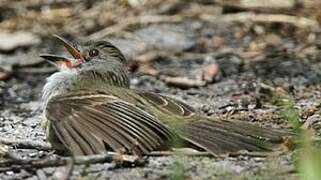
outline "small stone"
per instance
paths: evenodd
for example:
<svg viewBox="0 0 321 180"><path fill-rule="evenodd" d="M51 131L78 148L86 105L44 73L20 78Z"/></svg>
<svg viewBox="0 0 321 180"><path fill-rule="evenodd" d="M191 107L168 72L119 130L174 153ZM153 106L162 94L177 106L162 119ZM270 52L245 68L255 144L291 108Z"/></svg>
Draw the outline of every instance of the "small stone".
<svg viewBox="0 0 321 180"><path fill-rule="evenodd" d="M269 45L276 46L280 45L282 42L282 38L281 40L280 36L277 35L272 33L273 34L270 34L266 35L265 39L267 44Z"/></svg>
<svg viewBox="0 0 321 180"><path fill-rule="evenodd" d="M219 65L215 63L211 64L208 64L203 67L202 72L202 80L205 80L207 82L213 82L214 79L217 74L218 74L219 70Z"/></svg>
<svg viewBox="0 0 321 180"><path fill-rule="evenodd" d="M313 129L314 131L315 127L317 127L318 124L321 124L321 116L317 114L313 115L307 118L307 119L303 125L301 127L304 129Z"/></svg>
<svg viewBox="0 0 321 180"><path fill-rule="evenodd" d="M217 49L223 46L225 42L224 38L223 38L219 36L213 36L211 40L212 41L212 45L214 49Z"/></svg>
<svg viewBox="0 0 321 180"><path fill-rule="evenodd" d="M13 175L15 173L12 171L7 171L6 174L9 175Z"/></svg>
<svg viewBox="0 0 321 180"><path fill-rule="evenodd" d="M29 32L21 31L17 31L19 32L10 33L4 32L0 32L0 51L11 51L16 49L17 48L22 47L26 47L35 45L41 42L40 38L34 34Z"/></svg>

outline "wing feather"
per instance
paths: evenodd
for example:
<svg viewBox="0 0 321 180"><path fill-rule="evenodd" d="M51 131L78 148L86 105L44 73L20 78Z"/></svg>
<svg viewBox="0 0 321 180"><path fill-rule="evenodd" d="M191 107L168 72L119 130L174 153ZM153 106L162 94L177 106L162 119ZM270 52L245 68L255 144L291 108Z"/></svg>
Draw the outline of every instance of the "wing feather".
<svg viewBox="0 0 321 180"><path fill-rule="evenodd" d="M126 149L131 149L134 145L135 141L123 128L123 127L116 123L117 119L111 111L108 115L103 113L99 110L95 108L91 107L90 107L86 110L86 114L88 114L91 118L90 120L86 120L86 122L90 122L89 123L94 125L95 123L95 127L101 129L105 132L106 136L107 134L111 137L117 140L121 145L123 147ZM113 149L114 151L118 151L120 149Z"/></svg>
<svg viewBox="0 0 321 180"><path fill-rule="evenodd" d="M63 123L59 123L55 124L53 122L53 127L56 132L57 137L58 137L68 150L75 154L83 154L83 152L78 143L74 140L72 136L68 130L64 128L65 126Z"/></svg>
<svg viewBox="0 0 321 180"><path fill-rule="evenodd" d="M85 119L89 119L96 118L96 117L91 115L91 113L86 113L81 115L85 118L84 119L80 119L79 122L80 124L92 134L98 138L102 141L107 142L108 147L115 151L118 151L125 147L123 145L121 142L120 143L118 138L112 135L111 131L109 131L109 128L104 128L104 126L99 123L92 123L92 122ZM93 133L94 132L96 133Z"/></svg>
<svg viewBox="0 0 321 180"><path fill-rule="evenodd" d="M83 117L79 117L77 114L73 114L74 118L70 119L70 121L69 121L72 128L73 129L77 132L79 136L81 136L87 145L86 145L88 149L86 153L87 154L95 154L104 152L104 146L103 142L87 130L89 129L87 128L83 128L83 126L80 122L82 121L78 120Z"/></svg>
<svg viewBox="0 0 321 180"><path fill-rule="evenodd" d="M72 125L72 123L70 122L66 122L65 120L65 128L71 136L72 138L77 144L80 148L82 152L80 153L83 154L92 154L92 152L91 147L87 144L89 143L84 140L84 136L81 136L83 135L77 133L77 132Z"/></svg>
<svg viewBox="0 0 321 180"><path fill-rule="evenodd" d="M147 130L148 132L148 128L142 127L138 126L140 125L135 124L137 120L137 117L129 116L126 114L122 113L120 109L115 109L114 107L110 107L109 111L113 111L115 117L118 117L118 119L122 119L122 121L117 122L126 129L128 133L129 133L133 136L145 147L142 148L146 149L146 147L149 151L154 149L156 144L156 146L160 145L160 143L156 141L153 140L153 138L159 138L157 135L153 136L153 137L145 131L143 130ZM128 119L132 119L132 121L128 121ZM137 122L140 123L142 122Z"/></svg>
<svg viewBox="0 0 321 180"><path fill-rule="evenodd" d="M160 135L164 136L166 138L170 138L170 136L169 136L171 132L164 128L160 124L156 122L150 117L140 113L135 112L129 105L122 103L123 104L115 103L114 106L116 106L121 113L124 114L128 115L130 117L137 117L134 119L137 119L138 117L139 120L144 122L146 126L142 126L142 124L138 121L132 121L143 130L144 130L143 133L147 133L150 135L146 137L148 137L155 143L162 143L164 138L163 139ZM156 134L156 132L160 132L162 134ZM146 128L149 127L151 128Z"/></svg>
<svg viewBox="0 0 321 180"><path fill-rule="evenodd" d="M145 112L141 109L133 104L124 101L112 95L105 92L99 92L85 91L77 94L68 93L64 95L57 96L48 102L46 109L46 117L51 121L55 133L64 146L76 155L84 155L101 153L109 149L116 151L120 150L136 154L145 154L165 144L172 135L168 129L152 115Z"/></svg>
<svg viewBox="0 0 321 180"><path fill-rule="evenodd" d="M114 134L118 134L118 138L122 138L120 140L124 139L122 144L128 149L130 150L134 150L135 146L138 146L143 153L145 153L150 152L143 145L141 139L144 138L133 131L133 130L124 124L128 119L128 117L121 116L117 113L117 109L116 111L111 108L113 107L109 107L107 108L95 109L95 111L99 111L104 114L101 114L108 119L109 119L108 125L103 121L102 123L103 123L108 126L112 126L112 129L109 130L114 132ZM108 112L105 112L104 109L108 109ZM131 121L133 120L132 118Z"/></svg>
<svg viewBox="0 0 321 180"><path fill-rule="evenodd" d="M159 139L161 140L166 139L170 139L173 135L171 131L167 128L164 128L164 125L159 122L156 121L151 118L151 116L146 113L139 113L135 111L132 109L133 107L127 104L123 104L123 107L125 107L128 109L127 113L130 114L134 115L138 117L143 121L147 123L151 129L153 131L157 134L160 135Z"/></svg>

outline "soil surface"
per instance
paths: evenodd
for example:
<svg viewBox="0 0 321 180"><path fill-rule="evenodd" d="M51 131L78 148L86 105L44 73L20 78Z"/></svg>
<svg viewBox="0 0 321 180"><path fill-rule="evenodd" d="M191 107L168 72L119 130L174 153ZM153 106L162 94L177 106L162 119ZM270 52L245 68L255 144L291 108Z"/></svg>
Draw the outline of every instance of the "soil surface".
<svg viewBox="0 0 321 180"><path fill-rule="evenodd" d="M193 106L206 116L220 117L226 119L244 120L261 126L285 129L292 129L282 116L280 107L272 102L273 96L265 90L276 92L280 91L292 96L302 124L313 117L315 121L312 128L318 129L320 125L319 111L321 94L320 88L321 74L321 63L319 54L299 55L290 52L302 47L299 38L291 36L282 35L282 30L287 27L282 26L274 32L279 37L281 42L277 45L270 45L260 54L256 56L241 56L236 52L241 48L250 48L252 42L260 42L262 38L253 31L253 27L235 23L224 23L210 24L193 20L175 24L157 24L139 28L132 32L134 38L111 38L110 40L124 52L128 59L132 60L139 55L149 53L158 54L151 60L152 67L163 74L176 77L186 77L193 80L200 80L202 75L202 68L209 64L218 64L219 70L215 75L213 82L207 82L205 86L181 88L165 82L158 76L151 76L137 70L132 73L131 83L132 87L165 94L182 100ZM272 153L266 156L246 155L215 157L197 156L182 156L178 155L170 156L147 157L147 163L139 167L120 167L112 163L83 165L75 166L72 174L71 179L126 179L165 179L177 176L189 179L298 179L291 159L292 151L276 155ZM4 64L10 60L33 64L29 66L14 66L14 72L8 80L0 82L0 131L1 137L13 140L25 140L37 142L45 142L45 135L40 126L41 114L41 91L46 79L54 70L51 66L42 61L38 56L39 53L56 51L63 52L58 43L49 37L39 45L28 48L21 48L9 53L0 55L0 62ZM60 178L59 172L63 172L63 167L40 168L0 171L0 179L42 179L53 176ZM14 148L14 152L23 157L45 159L55 155L53 151Z"/></svg>

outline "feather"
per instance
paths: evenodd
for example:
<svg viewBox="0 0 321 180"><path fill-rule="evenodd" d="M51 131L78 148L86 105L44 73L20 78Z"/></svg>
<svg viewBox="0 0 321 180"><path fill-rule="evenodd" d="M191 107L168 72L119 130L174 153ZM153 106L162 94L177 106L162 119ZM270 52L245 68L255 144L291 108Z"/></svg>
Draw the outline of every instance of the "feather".
<svg viewBox="0 0 321 180"><path fill-rule="evenodd" d="M64 96L59 96L48 102L46 113L47 118L53 123L55 132L60 140L73 154L80 155L94 154L101 153L109 148L115 151L124 151L136 154L145 154L160 147L171 137L171 133L163 124L156 120L153 116L133 105L123 101L114 96L106 94L101 94L85 92L80 96L67 94Z"/></svg>
<svg viewBox="0 0 321 180"><path fill-rule="evenodd" d="M281 141L269 140L270 134L267 134L267 136L258 136L257 134L261 135L265 133L261 133L261 129L257 127L256 134L252 135L247 132L246 133L247 127L253 125L246 123L240 123L243 125L249 124L246 126L244 126L242 131L239 131L238 124L240 122L233 122L213 120L201 120L192 122L183 126L180 134L182 138L198 147L202 148L216 155L222 153L235 152L240 150L257 151L269 151L278 148ZM270 132L276 137L277 133L278 132L272 131ZM281 137L282 133L278 135ZM225 126L227 124L230 126Z"/></svg>

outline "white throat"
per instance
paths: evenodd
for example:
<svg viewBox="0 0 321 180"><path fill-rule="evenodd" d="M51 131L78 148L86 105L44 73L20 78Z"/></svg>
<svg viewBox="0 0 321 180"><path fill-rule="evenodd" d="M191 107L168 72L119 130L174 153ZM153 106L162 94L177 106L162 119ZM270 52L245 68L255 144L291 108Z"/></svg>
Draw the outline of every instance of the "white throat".
<svg viewBox="0 0 321 180"><path fill-rule="evenodd" d="M74 78L78 73L77 69L68 69L70 70L65 70L57 72L53 74L47 78L47 81L43 88L42 95L42 99L44 103L43 105L46 105L49 99L54 96L58 95L67 91L72 88L72 83L74 79Z"/></svg>

